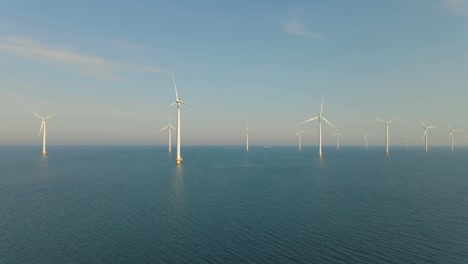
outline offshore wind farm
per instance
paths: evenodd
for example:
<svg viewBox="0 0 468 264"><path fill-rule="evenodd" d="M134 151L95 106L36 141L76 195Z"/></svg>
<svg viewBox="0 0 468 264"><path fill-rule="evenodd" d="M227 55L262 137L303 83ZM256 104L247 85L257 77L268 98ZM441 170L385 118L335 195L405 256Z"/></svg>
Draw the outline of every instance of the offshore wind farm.
<svg viewBox="0 0 468 264"><path fill-rule="evenodd" d="M466 263L468 259L468 118L467 114L468 4L466 0L325 1L293 2L212 1L70 2L8 1L0 6L0 176L0 263Z"/></svg>

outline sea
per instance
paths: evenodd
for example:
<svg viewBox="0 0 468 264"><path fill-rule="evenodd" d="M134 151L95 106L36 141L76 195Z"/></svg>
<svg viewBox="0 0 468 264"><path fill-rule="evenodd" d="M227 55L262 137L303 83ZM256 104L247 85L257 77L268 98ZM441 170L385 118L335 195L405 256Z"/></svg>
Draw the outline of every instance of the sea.
<svg viewBox="0 0 468 264"><path fill-rule="evenodd" d="M175 152L169 153L165 146L49 146L47 156L42 156L40 146L0 146L0 263L314 263L468 263L468 148L457 148L452 153L448 147L430 148L428 154L420 147L391 147L388 157L383 147L325 147L323 159L318 158L316 146L304 146L301 152L294 146L251 146L248 153L243 146L182 146L182 165L175 165Z"/></svg>

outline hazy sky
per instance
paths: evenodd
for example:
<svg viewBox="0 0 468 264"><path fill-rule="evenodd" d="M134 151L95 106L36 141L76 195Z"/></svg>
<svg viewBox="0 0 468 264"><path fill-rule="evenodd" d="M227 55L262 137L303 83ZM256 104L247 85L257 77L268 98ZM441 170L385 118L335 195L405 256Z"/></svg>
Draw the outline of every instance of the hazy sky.
<svg viewBox="0 0 468 264"><path fill-rule="evenodd" d="M468 118L468 0L398 0L386 1L364 0L278 1L0 1L0 144L41 144L38 136L40 120L32 114L31 109L44 116L59 113L47 122L49 144L166 144L167 134L157 132L166 125L169 113L175 123L175 109L165 110L175 99L170 71L175 73L180 98L194 106L182 108L182 142L186 144L244 144L244 127L249 123L251 144L295 144L296 123L318 115L321 98L325 95L324 116L336 126L344 137L340 144L363 144L363 129L370 131L369 145L384 144L384 125L376 121L376 117L386 120L401 117L390 128L392 145L405 143L404 136L411 136L410 144L418 146L423 130L418 118L439 128L430 131L429 140L438 145L449 144L447 124L466 131L457 134L456 142L467 145ZM304 136L303 144L317 144L317 126L314 122L303 125L303 129L312 133ZM324 144L334 144L333 129L324 125Z"/></svg>

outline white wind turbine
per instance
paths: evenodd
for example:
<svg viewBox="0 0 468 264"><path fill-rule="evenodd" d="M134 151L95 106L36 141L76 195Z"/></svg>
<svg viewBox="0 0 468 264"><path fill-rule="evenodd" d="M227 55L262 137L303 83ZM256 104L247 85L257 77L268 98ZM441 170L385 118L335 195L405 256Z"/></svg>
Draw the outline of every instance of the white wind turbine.
<svg viewBox="0 0 468 264"><path fill-rule="evenodd" d="M386 153L388 156L389 150L389 134L388 125L398 119L398 117L395 118L390 121L386 122L378 118L375 118L379 121L385 124L386 128Z"/></svg>
<svg viewBox="0 0 468 264"><path fill-rule="evenodd" d="M403 137L405 140L406 144L406 148L410 147L409 146L409 142L410 136L403 136Z"/></svg>
<svg viewBox="0 0 468 264"><path fill-rule="evenodd" d="M322 119L332 127L336 130L339 130L329 122L326 118L322 116L324 98L322 98L321 106L319 115L309 119L302 122L300 124L312 121L318 119L318 135L319 153L319 157L322 157L322 130L321 121Z"/></svg>
<svg viewBox="0 0 468 264"><path fill-rule="evenodd" d="M368 146L368 136L371 135L373 135L364 130L363 132L364 134L365 147L367 150Z"/></svg>
<svg viewBox="0 0 468 264"><path fill-rule="evenodd" d="M436 128L438 127L432 126L426 126L424 122L420 119L421 124L424 126L424 131L423 135L425 144L425 152L428 152L428 135L427 130L429 129Z"/></svg>
<svg viewBox="0 0 468 264"><path fill-rule="evenodd" d="M171 140L172 135L171 135L172 130L176 130L175 127L174 128L171 124L171 120L169 116L169 121L168 125L159 130L159 132L160 132L167 129L168 131L168 152L172 152L171 146L172 138Z"/></svg>
<svg viewBox="0 0 468 264"><path fill-rule="evenodd" d="M176 164L180 164L182 160L180 153L180 107L181 104L187 105L191 106L179 98L176 86L175 78L173 73L171 73L172 75L174 86L176 99L172 104L167 107L169 108L173 106L173 105L177 105L177 130L176 128L177 134L177 140L176 147L177 151Z"/></svg>
<svg viewBox="0 0 468 264"><path fill-rule="evenodd" d="M335 133L331 135L334 136L336 136L336 148L339 149L339 138L343 136L338 132Z"/></svg>
<svg viewBox="0 0 468 264"><path fill-rule="evenodd" d="M460 132L463 130L457 130L450 127L450 125L448 125L449 131L450 129L449 140L451 137L451 148L452 152L454 148L454 132Z"/></svg>
<svg viewBox="0 0 468 264"><path fill-rule="evenodd" d="M39 134L40 135L43 130L43 148L42 155L46 155L47 154L46 149L46 120L57 114L53 114L48 116L44 118L35 112L33 111L31 112L42 120L40 129Z"/></svg>
<svg viewBox="0 0 468 264"><path fill-rule="evenodd" d="M302 134L307 133L308 133L308 132L301 130L299 126L297 126L298 131L295 136L296 137L298 137L298 145L299 151L301 151L302 145Z"/></svg>
<svg viewBox="0 0 468 264"><path fill-rule="evenodd" d="M246 134L246 152L250 151L249 150L249 131L248 122L245 130Z"/></svg>

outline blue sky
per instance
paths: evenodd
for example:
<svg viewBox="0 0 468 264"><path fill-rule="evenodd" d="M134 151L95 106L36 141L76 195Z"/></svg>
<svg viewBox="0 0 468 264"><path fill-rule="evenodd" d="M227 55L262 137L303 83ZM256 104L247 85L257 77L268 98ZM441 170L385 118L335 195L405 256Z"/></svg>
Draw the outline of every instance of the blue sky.
<svg viewBox="0 0 468 264"><path fill-rule="evenodd" d="M326 0L320 1L8 1L0 1L0 107L1 115L0 144L41 144L37 137L41 121L30 112L35 109L40 115L59 114L48 121L48 144L165 144L167 136L157 130L166 125L169 113L175 123L175 109L165 110L175 100L170 71L175 73L180 98L194 106L182 108L182 142L186 144L214 144L231 145L244 143L244 129L248 121L251 131L250 144L295 144L296 123L318 115L321 98L325 95L324 116L341 130L343 145L363 144L363 129L370 131L369 141L370 145L383 145L385 127L374 118L390 119L400 117L390 128L392 145L404 144L404 136L411 136L410 144L418 146L423 130L418 118L441 128L430 131L430 140L437 145L449 144L447 124L466 131L458 134L456 141L468 145L468 104L468 0L427 0L363 1ZM307 123L302 129L312 132L302 139L305 144L316 144L317 123ZM324 125L324 144L334 144L333 129Z"/></svg>

